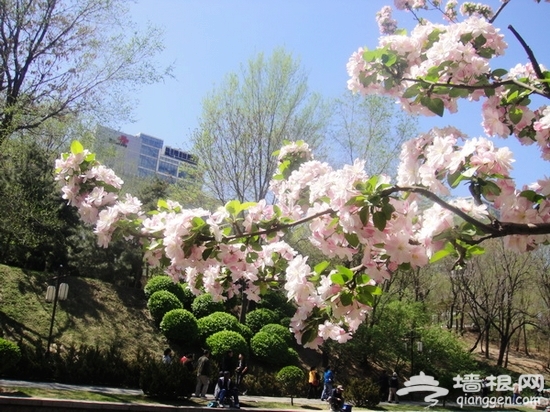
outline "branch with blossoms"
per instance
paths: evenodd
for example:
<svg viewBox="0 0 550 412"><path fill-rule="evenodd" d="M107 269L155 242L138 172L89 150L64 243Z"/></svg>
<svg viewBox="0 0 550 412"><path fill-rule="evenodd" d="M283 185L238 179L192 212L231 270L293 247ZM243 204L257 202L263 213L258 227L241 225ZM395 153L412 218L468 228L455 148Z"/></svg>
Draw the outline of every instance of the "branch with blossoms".
<svg viewBox="0 0 550 412"><path fill-rule="evenodd" d="M523 65L519 64L509 70L498 68L492 69L490 65L492 58L503 55L507 47L504 37L494 25L495 16L489 6L465 2L459 7L465 18L462 22L454 18L447 24L433 23L425 19L408 35L397 27L397 23L392 17L390 8L386 6L378 14L378 22L383 34L376 49L370 50L361 48L351 56L347 66L349 75L348 89L363 94L381 94L397 98L405 110L417 114L442 116L445 111L456 112L458 99L483 100L482 120L486 135L505 137L513 134L524 144L538 143L544 159L550 159L550 111L546 105L538 108L531 108L531 95L535 94L550 99L550 72L537 62L534 54L515 29L511 29L528 54L530 62ZM395 0L396 9L420 12L427 9L425 0ZM457 1L447 2L447 9L457 10ZM498 12L512 2L508 1L501 5Z"/></svg>
<svg viewBox="0 0 550 412"><path fill-rule="evenodd" d="M421 267L447 256L453 256L458 264L484 251L479 245L488 236L495 236L498 225L506 229L510 247L527 250L549 239L550 225L548 196L550 181L519 193L515 192L508 174L512 161L509 151L496 148L486 139L466 140L455 128L433 130L403 145L397 183L384 176L365 175L364 163L359 161L336 170L326 163L315 160L304 142L290 143L278 152L279 167L271 183L271 189L277 200L276 204L231 201L215 212L198 209L186 209L176 202L160 199L155 212L144 215L139 200L128 194L118 199L122 182L113 172L103 166L76 141L69 152L56 161L57 179L62 185L63 197L78 210L82 219L93 226L100 245L106 248L114 237L137 238L142 244L148 264L162 268L177 281L184 281L195 294L210 292L214 299L228 299L244 290L248 298L257 301L265 290L274 284L283 285L288 299L298 307L290 325L299 343L314 348L327 338L343 342L350 338L370 310L374 297L381 293L380 284L398 270L409 270ZM306 256L302 256L283 239L294 226L306 224L310 229L310 242L328 259L311 267ZM470 199L444 200L440 197L462 181L475 187L479 197L499 208L498 213L508 218L501 223L488 211L486 204ZM420 196L434 201L433 207L421 209ZM337 258L342 264L330 263Z"/></svg>
<svg viewBox="0 0 550 412"><path fill-rule="evenodd" d="M77 142L56 163L57 178L62 186L63 198L77 208L83 221L93 226L100 245L106 248L115 237L136 238L141 242L149 265L161 267L177 281L185 281L193 294L208 292L217 300L227 299L243 291L250 300L257 301L272 284L283 285L287 297L297 308L290 325L299 343L314 348L327 338L345 343L366 317L382 283L396 272L420 268L446 257L452 257L458 265L483 251L482 242L492 237L503 237L507 248L524 253L550 241L550 178L545 178L518 189L510 175L514 158L508 148L496 148L489 138L468 138L455 128L435 128L403 144L396 182L385 176L367 176L362 160L337 170L315 159L304 142L288 143L277 154L280 165L269 186L277 203L231 201L214 212L198 209L185 209L178 202L159 200L156 211L144 215L139 200L129 195L119 198L122 181ZM408 111L429 114L455 111L458 98L483 99L483 124L488 135L515 135L524 143L537 141L545 159L550 159L550 109L547 105L531 111L529 96L535 91L542 96L550 75L541 65L539 75L532 65L518 66L509 71L490 70L489 58L502 54L507 44L487 17L473 14L464 21L445 25L426 22L408 36L397 34L381 38L378 50L359 50L348 62L349 88L362 93L379 93L398 97ZM296 225L308 225L310 243L327 258L311 267L307 256L302 256L284 240L288 233ZM459 184L467 184L473 198L445 200ZM416 0L410 4L420 7L424 1ZM433 203L425 208L424 198Z"/></svg>

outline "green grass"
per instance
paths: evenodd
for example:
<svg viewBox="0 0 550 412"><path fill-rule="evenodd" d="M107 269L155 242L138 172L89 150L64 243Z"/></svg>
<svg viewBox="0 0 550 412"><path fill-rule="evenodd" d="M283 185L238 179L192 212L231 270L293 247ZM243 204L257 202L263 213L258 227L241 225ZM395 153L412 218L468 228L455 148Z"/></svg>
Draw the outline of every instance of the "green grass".
<svg viewBox="0 0 550 412"><path fill-rule="evenodd" d="M69 285L68 300L58 303L53 331L53 343L67 347L73 345L82 345L108 347L118 343L125 352L132 353L140 347L161 353L165 345L163 337L154 326L146 306L146 299L141 289L118 287L95 279L70 277L63 281ZM45 302L45 295L48 284L54 284L50 280L53 275L48 273L27 271L17 268L0 265L0 328L3 333L3 337L14 342L27 342L32 345L46 347L52 314L53 304Z"/></svg>

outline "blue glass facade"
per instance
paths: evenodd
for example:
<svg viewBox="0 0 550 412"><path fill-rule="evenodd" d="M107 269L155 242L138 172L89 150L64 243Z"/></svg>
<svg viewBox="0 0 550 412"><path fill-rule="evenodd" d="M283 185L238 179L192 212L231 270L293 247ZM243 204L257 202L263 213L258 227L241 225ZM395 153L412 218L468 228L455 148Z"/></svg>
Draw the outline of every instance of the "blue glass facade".
<svg viewBox="0 0 550 412"><path fill-rule="evenodd" d="M163 140L141 133L135 136L130 135L108 128L99 126L96 134L99 142L108 144L117 151L109 165L121 176L125 174L134 175L145 177L157 176L162 179L173 182L178 179L185 178L188 174L179 168L182 164L193 165L197 165L197 158L191 154L181 150L165 146Z"/></svg>

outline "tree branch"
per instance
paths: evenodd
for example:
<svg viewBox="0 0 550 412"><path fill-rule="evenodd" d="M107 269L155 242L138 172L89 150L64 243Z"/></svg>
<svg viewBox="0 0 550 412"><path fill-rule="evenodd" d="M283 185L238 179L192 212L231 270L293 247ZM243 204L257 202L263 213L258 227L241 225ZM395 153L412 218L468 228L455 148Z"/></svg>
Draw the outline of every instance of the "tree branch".
<svg viewBox="0 0 550 412"><path fill-rule="evenodd" d="M538 79L542 81L543 88L545 91L544 97L550 97L550 86L548 83L544 82L545 78L543 74L539 64L534 54L531 49L524 40L521 36L515 29L512 25L508 25L508 29L511 30L514 35L520 43L526 52L536 74Z"/></svg>

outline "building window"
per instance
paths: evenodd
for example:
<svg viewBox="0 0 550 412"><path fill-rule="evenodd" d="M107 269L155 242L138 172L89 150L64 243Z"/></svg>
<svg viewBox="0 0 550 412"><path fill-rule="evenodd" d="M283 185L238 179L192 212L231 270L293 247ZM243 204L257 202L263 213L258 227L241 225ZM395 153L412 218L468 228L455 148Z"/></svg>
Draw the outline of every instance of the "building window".
<svg viewBox="0 0 550 412"><path fill-rule="evenodd" d="M141 147L140 153L143 155L158 158L159 153L159 149L149 146L143 145Z"/></svg>
<svg viewBox="0 0 550 412"><path fill-rule="evenodd" d="M163 145L163 140L158 139L147 135L141 134L140 135L141 140L144 145L145 145L154 147L158 149L162 149Z"/></svg>
<svg viewBox="0 0 550 412"><path fill-rule="evenodd" d="M142 155L140 155L140 160L139 164L140 168L143 168L152 170L153 172L156 171L157 167L157 159L155 158Z"/></svg>
<svg viewBox="0 0 550 412"><path fill-rule="evenodd" d="M168 174L172 176L177 176L177 174L178 166L161 160L159 163L158 170L161 173Z"/></svg>

